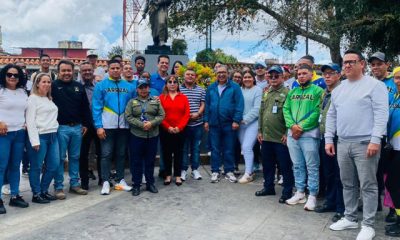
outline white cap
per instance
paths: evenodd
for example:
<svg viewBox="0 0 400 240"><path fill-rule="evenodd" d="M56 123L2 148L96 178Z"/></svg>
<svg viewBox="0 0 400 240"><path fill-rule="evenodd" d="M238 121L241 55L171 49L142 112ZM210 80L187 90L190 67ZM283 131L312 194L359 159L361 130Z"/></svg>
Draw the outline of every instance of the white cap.
<svg viewBox="0 0 400 240"><path fill-rule="evenodd" d="M94 50L88 50L87 53L87 57L93 56L98 57L98 55L96 51Z"/></svg>

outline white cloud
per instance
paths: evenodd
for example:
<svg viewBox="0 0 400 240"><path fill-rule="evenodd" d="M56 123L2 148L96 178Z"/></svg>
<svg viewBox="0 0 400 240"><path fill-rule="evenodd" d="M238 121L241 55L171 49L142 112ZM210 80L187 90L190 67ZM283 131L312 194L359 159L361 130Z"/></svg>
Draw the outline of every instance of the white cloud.
<svg viewBox="0 0 400 240"><path fill-rule="evenodd" d="M83 42L83 47L97 49L101 56L106 56L111 47L117 45L122 45L121 35L115 40L111 40L106 34L111 30L115 33L123 30L112 29L115 18L122 19L122 0L5 0L1 0L0 9L0 22L3 34L3 47L6 51L18 52L18 47L56 47L58 41L63 40L76 39ZM263 21L255 22L251 29L232 34L226 30L214 29L212 34L213 48L221 48L227 53L236 56L240 62L254 62L266 58L277 58L280 62L291 63L296 61L305 54L304 47L304 39L300 39L298 50L293 52L285 51L278 44L279 38L272 39L259 47L255 47L266 31L271 27ZM171 44L173 37L183 38L187 41L189 58L195 58L195 53L205 48L205 36L195 32L189 28L179 36L170 36L168 44ZM153 44L150 27L146 18L139 26L139 50L144 50L149 45ZM329 50L310 40L310 52L316 59L318 63L325 63L330 61ZM264 21L269 21L267 16Z"/></svg>
<svg viewBox="0 0 400 240"><path fill-rule="evenodd" d="M56 47L59 40L68 40L74 37L84 41L84 47L93 48L101 48L100 53L104 51L112 45L102 33L104 31L112 26L112 16L118 15L122 15L122 1L96 0L88 0L84 1L78 0L32 0L28 1L18 0L2 0L0 7L1 14L0 19L3 35L3 47L9 51L15 52L17 47Z"/></svg>

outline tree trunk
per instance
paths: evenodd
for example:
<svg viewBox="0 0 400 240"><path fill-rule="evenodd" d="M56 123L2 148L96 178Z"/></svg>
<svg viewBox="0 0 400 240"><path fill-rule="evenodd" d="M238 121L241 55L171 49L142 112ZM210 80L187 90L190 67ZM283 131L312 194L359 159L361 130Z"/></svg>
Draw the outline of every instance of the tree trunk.
<svg viewBox="0 0 400 240"><path fill-rule="evenodd" d="M342 57L340 53L340 39L331 39L332 45L331 43L329 47L330 51L331 59L333 63L336 63L342 66Z"/></svg>

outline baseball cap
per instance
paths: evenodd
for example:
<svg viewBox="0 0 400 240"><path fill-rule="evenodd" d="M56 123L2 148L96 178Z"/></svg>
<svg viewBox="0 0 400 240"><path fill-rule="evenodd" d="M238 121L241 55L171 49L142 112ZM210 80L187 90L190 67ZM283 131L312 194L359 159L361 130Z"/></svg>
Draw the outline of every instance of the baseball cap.
<svg viewBox="0 0 400 240"><path fill-rule="evenodd" d="M284 65L283 67L282 65L283 70L289 73L290 73L290 67L288 65Z"/></svg>
<svg viewBox="0 0 400 240"><path fill-rule="evenodd" d="M321 67L321 71L324 72L327 68L328 70L328 68L333 70L339 73L341 73L341 67L337 64L333 63L329 63L329 64L324 65Z"/></svg>
<svg viewBox="0 0 400 240"><path fill-rule="evenodd" d="M94 50L88 50L87 53L87 57L98 57L98 55L96 51Z"/></svg>
<svg viewBox="0 0 400 240"><path fill-rule="evenodd" d="M281 66L275 65L271 67L268 71L268 73L275 72L279 73L280 74L284 73L283 72L283 68Z"/></svg>
<svg viewBox="0 0 400 240"><path fill-rule="evenodd" d="M381 52L374 52L376 53L372 54L368 60L369 64L370 63L375 59L377 59L381 61L386 62L385 54Z"/></svg>
<svg viewBox="0 0 400 240"><path fill-rule="evenodd" d="M259 67L261 67L266 68L266 67L265 63L261 62L256 62L254 66L255 70L256 69Z"/></svg>
<svg viewBox="0 0 400 240"><path fill-rule="evenodd" d="M148 79L141 78L138 80L137 86L138 87L136 88L145 87L149 86L149 84L147 80Z"/></svg>

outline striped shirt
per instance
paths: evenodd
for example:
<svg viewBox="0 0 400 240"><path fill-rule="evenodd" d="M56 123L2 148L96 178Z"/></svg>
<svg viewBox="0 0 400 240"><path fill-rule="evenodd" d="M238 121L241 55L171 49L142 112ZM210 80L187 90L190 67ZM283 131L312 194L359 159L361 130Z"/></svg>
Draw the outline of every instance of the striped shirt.
<svg viewBox="0 0 400 240"><path fill-rule="evenodd" d="M190 108L190 113L195 113L199 111L201 103L203 102L204 104L205 100L205 91L203 88L196 85L191 89L186 87L183 83L180 87L180 91L185 95L187 96L189 102ZM203 117L201 117L197 120L189 120L189 122L187 126L197 126L203 124Z"/></svg>

